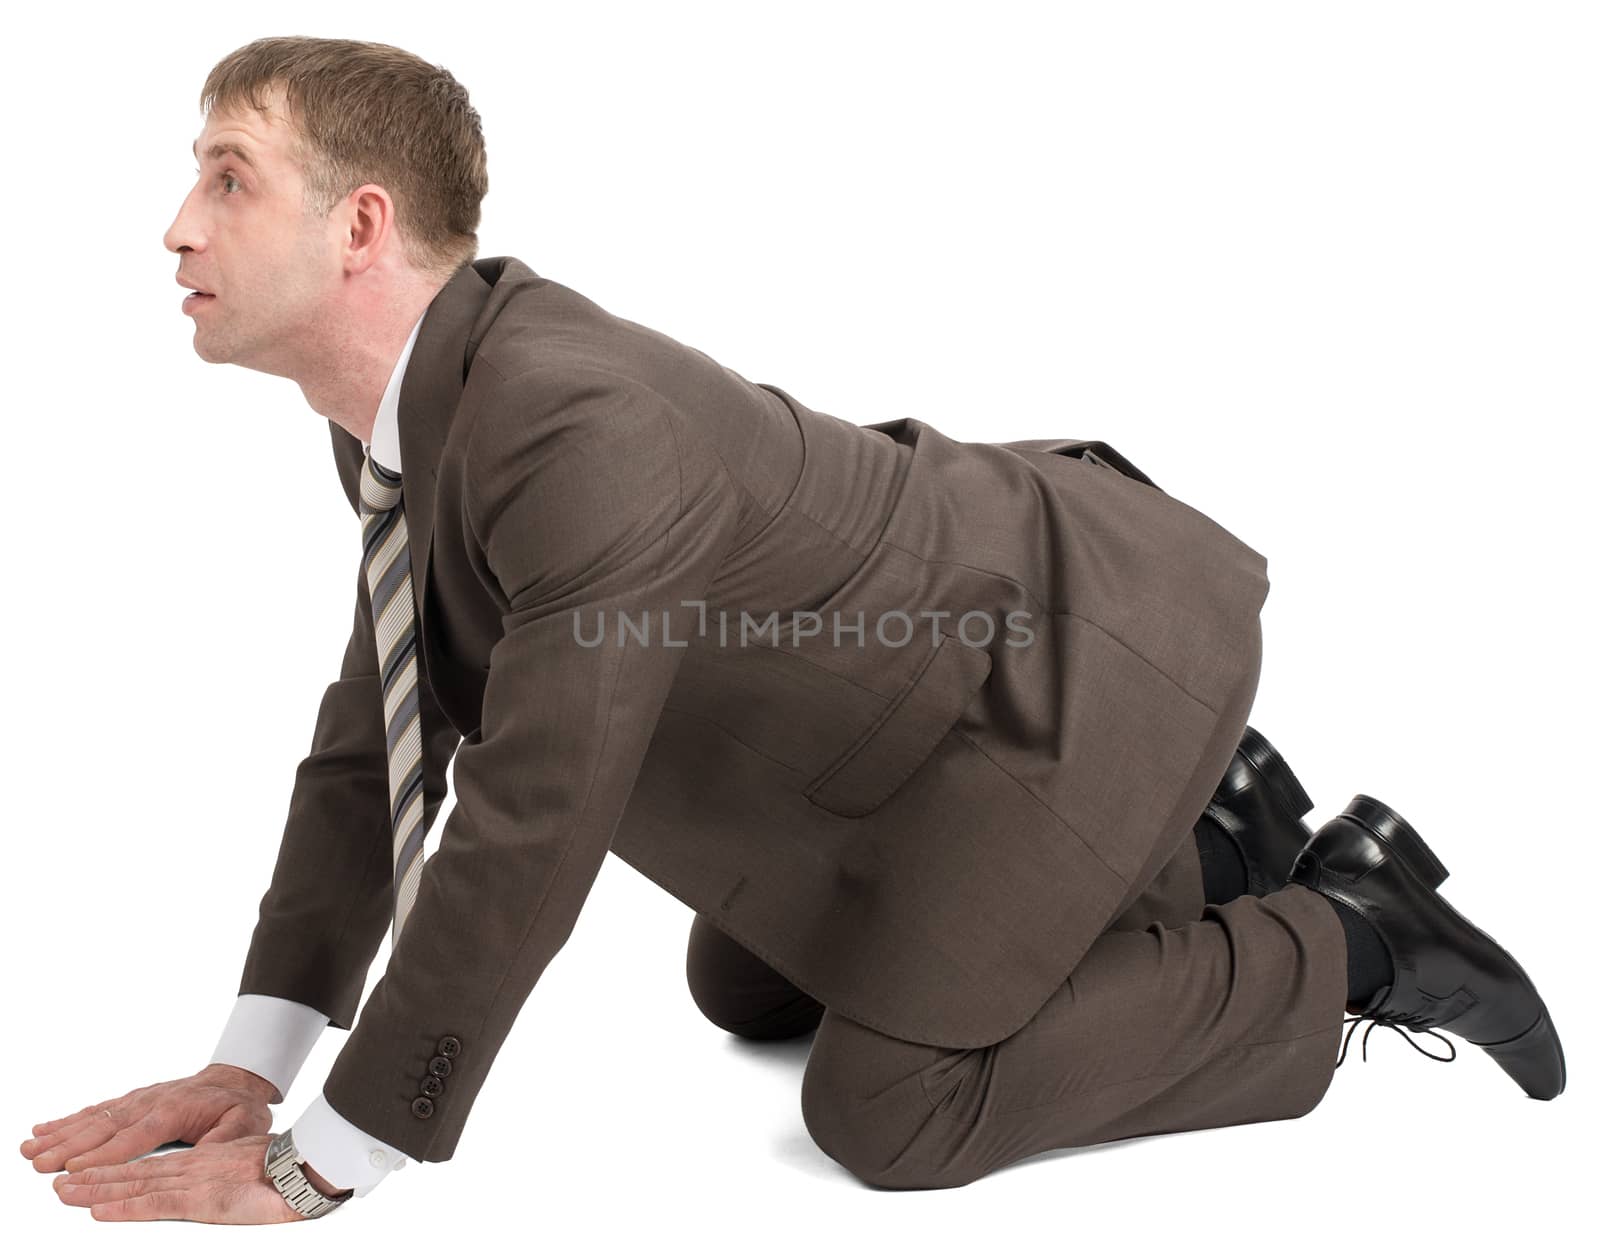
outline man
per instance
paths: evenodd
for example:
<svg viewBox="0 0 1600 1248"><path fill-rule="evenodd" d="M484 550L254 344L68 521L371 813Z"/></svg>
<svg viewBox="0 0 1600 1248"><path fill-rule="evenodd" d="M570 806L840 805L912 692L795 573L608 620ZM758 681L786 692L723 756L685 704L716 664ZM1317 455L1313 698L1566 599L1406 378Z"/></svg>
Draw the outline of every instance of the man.
<svg viewBox="0 0 1600 1248"><path fill-rule="evenodd" d="M686 967L694 1000L722 1028L759 1039L816 1032L801 1089L804 1120L820 1148L868 1183L897 1188L960 1186L1016 1159L1063 1145L1304 1115L1329 1086L1344 1012L1415 1031L1442 1028L1485 1048L1529 1096L1559 1095L1565 1067L1550 1015L1522 967L1436 894L1446 870L1406 820L1365 794L1313 836L1300 819L1313 805L1280 755L1245 722L1259 677L1266 560L1099 442L957 443L916 419L856 427L604 309L510 257L475 258L486 167L477 116L453 77L393 47L331 40L267 38L230 53L206 80L196 182L167 233L200 356L294 378L329 426L339 476L363 534L353 627L340 672L324 696L228 1025L207 1068L36 1126L21 1152L99 1218L269 1222L321 1216L407 1162L449 1160L494 1057L611 849L694 909ZM271 1111L327 1026L351 1032L321 1094L288 1132L271 1135ZM457 802L431 858L420 852L454 754ZM392 957L356 1021L366 971L392 923ZM174 1138L195 1148L133 1161Z"/></svg>

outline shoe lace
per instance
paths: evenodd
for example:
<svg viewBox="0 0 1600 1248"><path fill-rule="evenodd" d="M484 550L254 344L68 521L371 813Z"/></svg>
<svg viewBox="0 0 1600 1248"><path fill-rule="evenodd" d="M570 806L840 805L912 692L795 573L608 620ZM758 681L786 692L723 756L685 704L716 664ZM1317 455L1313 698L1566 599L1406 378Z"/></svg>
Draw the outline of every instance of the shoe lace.
<svg viewBox="0 0 1600 1248"><path fill-rule="evenodd" d="M1348 1028L1345 1032L1336 1069L1343 1064L1352 1035L1364 1020L1368 1024L1362 1040L1362 1061L1367 1061L1367 1041L1374 1029L1379 1026L1387 1027L1397 1032L1418 1051L1433 1060L1444 1062L1454 1061L1457 1055L1454 1045L1445 1034L1426 1024L1427 1018L1420 1014L1382 1011L1376 1007L1345 1020ZM1414 1040L1407 1032L1408 1029L1436 1036L1444 1042L1451 1052L1447 1058L1430 1052Z"/></svg>

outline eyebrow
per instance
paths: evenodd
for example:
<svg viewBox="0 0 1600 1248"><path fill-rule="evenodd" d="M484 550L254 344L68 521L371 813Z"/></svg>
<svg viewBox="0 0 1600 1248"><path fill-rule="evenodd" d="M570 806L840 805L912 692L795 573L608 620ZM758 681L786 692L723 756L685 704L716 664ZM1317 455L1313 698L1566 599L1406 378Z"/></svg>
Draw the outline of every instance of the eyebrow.
<svg viewBox="0 0 1600 1248"><path fill-rule="evenodd" d="M205 154L207 159L217 159L226 154L236 155L241 161L253 170L257 168L249 153L242 147L234 143L228 142L218 142L211 145ZM192 143L192 150L197 160L201 158L197 150L198 139Z"/></svg>

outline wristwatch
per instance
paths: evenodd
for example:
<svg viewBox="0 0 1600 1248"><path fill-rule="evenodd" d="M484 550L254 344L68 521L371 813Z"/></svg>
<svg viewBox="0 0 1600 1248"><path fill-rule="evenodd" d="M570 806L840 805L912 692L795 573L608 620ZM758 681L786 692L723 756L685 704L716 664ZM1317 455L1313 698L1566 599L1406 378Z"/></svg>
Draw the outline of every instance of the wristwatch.
<svg viewBox="0 0 1600 1248"><path fill-rule="evenodd" d="M304 1173L302 1166L305 1160L293 1142L291 1128L271 1136L265 1157L265 1174L293 1208L307 1218L321 1217L350 1199L352 1192L339 1197L330 1197L317 1190Z"/></svg>

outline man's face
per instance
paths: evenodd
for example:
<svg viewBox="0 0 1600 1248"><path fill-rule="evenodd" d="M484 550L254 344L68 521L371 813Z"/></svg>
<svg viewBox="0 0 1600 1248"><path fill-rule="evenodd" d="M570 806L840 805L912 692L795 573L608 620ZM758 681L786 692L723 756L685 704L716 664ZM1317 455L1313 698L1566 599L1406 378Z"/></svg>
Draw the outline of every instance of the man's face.
<svg viewBox="0 0 1600 1248"><path fill-rule="evenodd" d="M334 212L321 219L308 215L302 207L303 177L291 154L293 133L280 108L281 93L266 117L254 111L209 114L195 145L197 178L163 239L166 247L180 256L178 276L209 295L186 299L180 307L195 321L194 347L200 358L213 363L229 362L289 377L328 321L329 302L338 292L341 271Z"/></svg>

